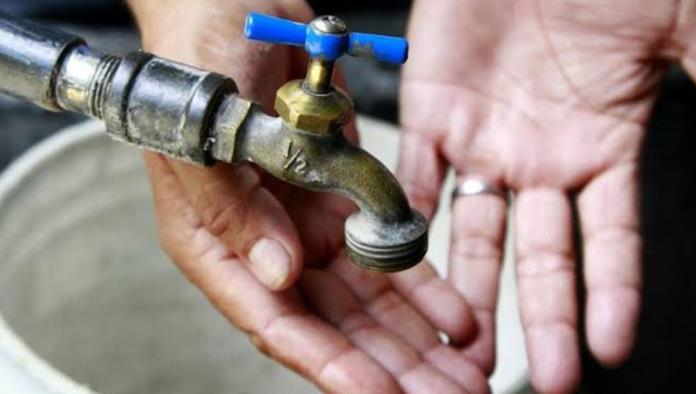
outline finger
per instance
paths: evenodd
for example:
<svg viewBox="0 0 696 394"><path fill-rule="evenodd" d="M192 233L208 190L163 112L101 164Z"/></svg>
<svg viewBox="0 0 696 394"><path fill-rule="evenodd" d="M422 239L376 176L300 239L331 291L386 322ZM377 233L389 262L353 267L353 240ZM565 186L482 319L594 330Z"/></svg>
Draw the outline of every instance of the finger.
<svg viewBox="0 0 696 394"><path fill-rule="evenodd" d="M181 183L203 225L212 235L221 239L226 246L248 263L250 269L261 282L271 289L278 290L288 288L298 276L302 264L302 250L297 230L283 207L270 192L261 185L259 175L250 166L219 164L210 168L202 168L170 160L170 164Z"/></svg>
<svg viewBox="0 0 696 394"><path fill-rule="evenodd" d="M573 390L579 379L579 360L575 281L575 267L572 245L572 217L570 203L563 191L552 189L527 189L518 194L516 205L517 267L520 312L526 335L532 381L537 389L543 392L567 392Z"/></svg>
<svg viewBox="0 0 696 394"><path fill-rule="evenodd" d="M386 275L361 269L353 264L343 255L333 263L330 268L347 286L355 295L368 315L379 324L399 336L421 353L423 358L429 361L440 371L454 381L458 382L471 392L478 393L487 391L486 377L480 372L474 363L468 360L462 354L449 352L443 349L448 347L440 343L437 330L427 321L423 315L404 300L392 287L390 281ZM461 298L453 298L452 309L457 310L457 304L462 302ZM431 302L449 301L445 299L432 299Z"/></svg>
<svg viewBox="0 0 696 394"><path fill-rule="evenodd" d="M451 284L440 278L432 265L424 262L408 270L390 275L391 281L398 292L439 330L444 332L448 337L451 344L460 344L467 343L476 333L476 327L473 314L468 304Z"/></svg>
<svg viewBox="0 0 696 394"><path fill-rule="evenodd" d="M433 135L414 131L406 130L402 135L400 142L399 164L397 170L397 176L412 206L428 218L432 217L435 213L445 172L445 163L438 153L437 138Z"/></svg>
<svg viewBox="0 0 696 394"><path fill-rule="evenodd" d="M451 228L450 265L448 279L473 308L478 328L478 335L466 352L472 359L476 360L484 371L492 373L495 363L495 324L494 319L498 296L498 290L503 252L507 214L507 202L505 198L492 194L474 195L456 197L452 204L453 216ZM463 183L464 177L460 176L458 181Z"/></svg>
<svg viewBox="0 0 696 394"><path fill-rule="evenodd" d="M344 282L333 273L314 270L307 270L303 275L300 282L304 297L317 313L339 329L359 348L366 352L392 373L406 392L418 393L422 392L455 393L462 392L458 384L420 357L419 352L398 335L383 327L364 312L359 301Z"/></svg>
<svg viewBox="0 0 696 394"><path fill-rule="evenodd" d="M295 190L289 190L282 195L278 195L281 199L297 228L302 230L300 234L303 247L304 267L311 267L325 266L336 257L338 251L344 247L345 243L344 226L346 218L357 209L352 201L338 195Z"/></svg>
<svg viewBox="0 0 696 394"><path fill-rule="evenodd" d="M489 386L487 377L476 364L476 363L452 347L445 345L440 345L424 354L424 358L433 364L441 371L464 387L471 393L489 393L491 390Z"/></svg>
<svg viewBox="0 0 696 394"><path fill-rule="evenodd" d="M310 314L302 306L296 294L290 291L280 292L270 292L261 285L240 261L228 257L225 246L202 226L177 178L164 158L153 154L146 154L146 162L150 174L161 238L167 252L182 271L232 323L249 334L253 342L259 349L310 379L324 390L330 392L399 392L390 375L370 357L353 346L341 333Z"/></svg>
<svg viewBox="0 0 696 394"><path fill-rule="evenodd" d="M431 348L439 343L438 331L426 318L405 301L393 287L387 275L359 268L350 261L343 252L331 265L329 269L344 282L360 301L364 310L377 322L391 331L401 336L404 340L415 348L422 351Z"/></svg>
<svg viewBox="0 0 696 394"><path fill-rule="evenodd" d="M696 26L692 23L685 23L683 27L675 31L675 35L674 39L681 45L681 50L679 51L681 55L681 64L684 69L689 75L693 81L696 81ZM684 8L681 12L685 15L693 12L694 5L688 2L680 4ZM689 20L688 18L684 18L685 20ZM691 8L691 11L686 9ZM683 29L684 26L688 29Z"/></svg>
<svg viewBox="0 0 696 394"><path fill-rule="evenodd" d="M635 337L640 301L641 276L640 257L642 241L639 230L638 175L637 164L633 163L618 166L605 172L587 185L578 198L579 211L584 243L584 275L587 291L586 314L586 329L590 350L602 362L609 365L615 365L623 361L629 356Z"/></svg>

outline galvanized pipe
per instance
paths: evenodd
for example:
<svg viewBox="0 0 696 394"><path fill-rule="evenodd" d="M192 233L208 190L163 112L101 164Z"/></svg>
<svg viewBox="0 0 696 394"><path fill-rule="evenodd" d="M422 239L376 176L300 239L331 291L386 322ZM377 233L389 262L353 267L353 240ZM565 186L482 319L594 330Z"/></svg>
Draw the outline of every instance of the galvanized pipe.
<svg viewBox="0 0 696 394"><path fill-rule="evenodd" d="M181 64L142 52L135 52L123 58L103 54L88 47L81 38L28 21L0 14L0 90L53 111L68 110L104 120L108 132L113 138L199 165L212 164L215 160L210 154L210 122L224 97L245 102L236 95L236 86L232 80L221 75ZM247 113L238 113L238 127L243 123Z"/></svg>
<svg viewBox="0 0 696 394"><path fill-rule="evenodd" d="M56 87L53 89L59 109L77 112L101 118L101 106L106 84L102 81L108 81L109 77L119 65L120 59L116 57L103 55L83 44L70 49L57 67Z"/></svg>
<svg viewBox="0 0 696 394"><path fill-rule="evenodd" d="M80 38L60 31L45 28L37 24L0 14L0 89L38 105L54 111L60 110L55 94L59 71L56 65L60 65L69 51L83 42Z"/></svg>

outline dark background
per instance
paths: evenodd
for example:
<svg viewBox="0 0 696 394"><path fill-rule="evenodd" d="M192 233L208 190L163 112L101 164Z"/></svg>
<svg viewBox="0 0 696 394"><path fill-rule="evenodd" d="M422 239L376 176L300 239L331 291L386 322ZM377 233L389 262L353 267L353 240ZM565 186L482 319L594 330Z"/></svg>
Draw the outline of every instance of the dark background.
<svg viewBox="0 0 696 394"><path fill-rule="evenodd" d="M680 392L690 385L691 374L696 372L696 259L694 183L696 171L696 87L676 65L665 79L650 122L644 160L643 189L644 274L645 278L644 301L637 345L633 357L623 366L614 370L606 370L597 365L584 350L584 377L581 391L591 393L612 393L616 392L647 393ZM114 0L0 0L0 10L58 25L87 37L92 45L116 53L124 53L137 47L137 37L128 12L123 5ZM80 115L50 113L0 95L0 122L2 126L0 150L0 169L33 144L62 127L83 120ZM358 111L395 122L398 84L398 68L365 61L346 59L343 65ZM343 17L354 30L388 34L403 34L410 1L347 1L339 6L327 1L310 1L318 14L331 13Z"/></svg>

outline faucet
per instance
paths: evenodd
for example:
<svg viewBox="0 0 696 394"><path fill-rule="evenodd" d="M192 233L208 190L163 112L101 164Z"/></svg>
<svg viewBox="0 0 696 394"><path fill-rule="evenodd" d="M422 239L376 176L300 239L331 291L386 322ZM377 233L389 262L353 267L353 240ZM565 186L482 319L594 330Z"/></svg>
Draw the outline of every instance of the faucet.
<svg viewBox="0 0 696 394"><path fill-rule="evenodd" d="M103 120L108 135L117 140L201 166L209 166L219 162L236 163L253 162L277 178L309 190L341 194L353 200L360 209L345 222L345 238L347 254L355 264L370 270L392 272L408 269L421 261L427 250L428 224L422 215L411 208L401 187L389 170L374 157L346 140L341 130L354 114L352 101L346 93L331 83L335 61L345 54L402 64L407 58L408 43L401 38L349 32L345 23L334 16L323 16L304 24L251 12L247 18L244 35L249 39L304 47L310 58L306 78L287 82L277 92L274 106L279 118L265 114L259 105L239 96L234 81L225 76L185 65L140 51L133 52L122 58L102 53L91 48L79 37L0 13L0 90L53 111L74 111Z"/></svg>

